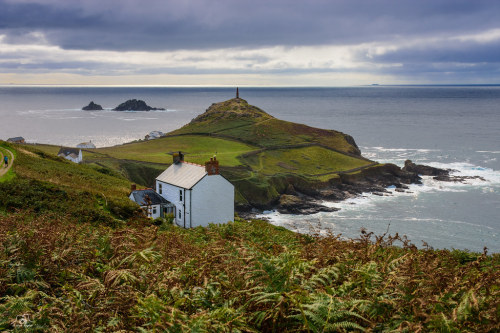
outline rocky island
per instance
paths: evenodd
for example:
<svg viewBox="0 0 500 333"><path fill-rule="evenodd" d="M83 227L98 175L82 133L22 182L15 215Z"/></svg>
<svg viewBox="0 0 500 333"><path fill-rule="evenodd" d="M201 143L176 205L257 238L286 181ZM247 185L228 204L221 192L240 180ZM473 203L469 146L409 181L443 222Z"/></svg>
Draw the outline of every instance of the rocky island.
<svg viewBox="0 0 500 333"><path fill-rule="evenodd" d="M82 108L82 110L89 111L96 111L103 110L102 106L91 101L88 105Z"/></svg>
<svg viewBox="0 0 500 333"><path fill-rule="evenodd" d="M166 110L163 108L158 108L152 107L146 104L143 100L132 99L130 100L125 101L127 102L122 103L113 109L113 111L142 111L161 110Z"/></svg>

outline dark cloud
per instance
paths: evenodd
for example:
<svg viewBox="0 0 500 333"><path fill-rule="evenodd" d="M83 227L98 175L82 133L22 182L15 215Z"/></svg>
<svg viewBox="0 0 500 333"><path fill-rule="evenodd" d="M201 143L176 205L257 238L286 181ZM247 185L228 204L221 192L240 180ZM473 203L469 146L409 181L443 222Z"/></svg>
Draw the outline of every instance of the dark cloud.
<svg viewBox="0 0 500 333"><path fill-rule="evenodd" d="M79 1L57 0L0 0L0 35L4 44L60 46L64 51L53 52L46 47L43 55L35 48L0 50L0 73L74 73L82 75L150 75L166 73L171 74L259 74L282 75L335 72L379 74L414 82L436 82L471 81L500 82L500 36L482 40L472 36L500 28L500 0L235 0L89 0ZM189 50L165 54L169 61L147 60L130 63L107 59L114 53L93 52L93 56L82 56L65 50L143 51L168 51ZM330 60L320 48L317 54L298 51L294 59L284 59L299 46L337 46L349 46L347 65L335 61L335 50ZM284 46L278 50L264 50L275 46Z"/></svg>
<svg viewBox="0 0 500 333"><path fill-rule="evenodd" d="M437 0L433 1L397 0L357 0L341 1L319 0L300 1L278 0L248 0L244 1L222 0L163 0L135 1L131 0L81 1L19 1L0 0L0 33L6 34L9 42L22 41L24 36L34 31L42 31L51 43L70 49L131 50L164 50L242 47L257 47L275 45L312 45L347 44L388 40L399 37L442 35L479 31L497 27L500 10L500 2L496 0Z"/></svg>

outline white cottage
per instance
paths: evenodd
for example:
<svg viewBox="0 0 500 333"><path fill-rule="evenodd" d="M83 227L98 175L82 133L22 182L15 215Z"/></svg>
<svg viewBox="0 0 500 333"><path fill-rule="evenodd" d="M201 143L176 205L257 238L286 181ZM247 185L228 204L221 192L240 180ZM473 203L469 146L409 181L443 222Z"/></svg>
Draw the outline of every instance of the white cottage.
<svg viewBox="0 0 500 333"><path fill-rule="evenodd" d="M83 142L75 146L78 148L86 148L95 149L96 147L91 141L91 140L88 142Z"/></svg>
<svg viewBox="0 0 500 333"><path fill-rule="evenodd" d="M175 217L175 223L179 226L186 228L201 226L207 226L211 223L217 223L221 224L234 221L234 186L227 180L219 174L219 164L215 157L210 159L204 166L187 162L184 161L183 153L179 152L173 155L174 163L156 178L156 191L164 198L175 205L176 210Z"/></svg>
<svg viewBox="0 0 500 333"><path fill-rule="evenodd" d="M83 160L82 153L81 149L61 147L57 155L64 158L69 160L75 163L79 163Z"/></svg>

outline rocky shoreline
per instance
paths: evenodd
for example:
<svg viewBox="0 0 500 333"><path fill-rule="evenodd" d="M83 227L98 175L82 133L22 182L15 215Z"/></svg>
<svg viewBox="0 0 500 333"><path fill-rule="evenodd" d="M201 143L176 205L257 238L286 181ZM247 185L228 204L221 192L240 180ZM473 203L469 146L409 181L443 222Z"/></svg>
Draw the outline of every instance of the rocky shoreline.
<svg viewBox="0 0 500 333"><path fill-rule="evenodd" d="M436 181L451 182L463 182L472 179L485 180L481 177L477 176L454 176L449 173L455 170L434 168L426 165L417 165L410 160L406 160L403 169L393 164L384 164L363 170L356 174L342 175L341 173L339 180L335 180L327 185L313 190L301 191L297 189L291 184L288 185L286 192L281 195L278 201L268 209L277 211L283 214L291 214L308 215L320 212L333 212L340 209L324 206L321 201L339 202L356 197L364 193L371 193L375 195L383 196L390 195L390 192L386 189L391 186L395 186L395 191L400 192L407 192L410 184L422 184L422 180L421 176L432 176ZM262 209L251 208L250 210L244 209L239 212L240 216L250 218L260 213Z"/></svg>

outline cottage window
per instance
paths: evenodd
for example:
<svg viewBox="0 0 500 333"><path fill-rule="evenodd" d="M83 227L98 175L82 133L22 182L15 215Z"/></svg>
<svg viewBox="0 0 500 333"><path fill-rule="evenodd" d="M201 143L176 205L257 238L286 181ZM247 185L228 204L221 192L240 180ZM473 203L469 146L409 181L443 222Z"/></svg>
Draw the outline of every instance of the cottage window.
<svg viewBox="0 0 500 333"><path fill-rule="evenodd" d="M153 209L153 215L156 215L157 214L157 210L155 206Z"/></svg>
<svg viewBox="0 0 500 333"><path fill-rule="evenodd" d="M183 193L181 189L179 192L179 201L183 202L181 201L183 201Z"/></svg>
<svg viewBox="0 0 500 333"><path fill-rule="evenodd" d="M162 194L162 185L160 182L158 185L158 190L159 194Z"/></svg>

